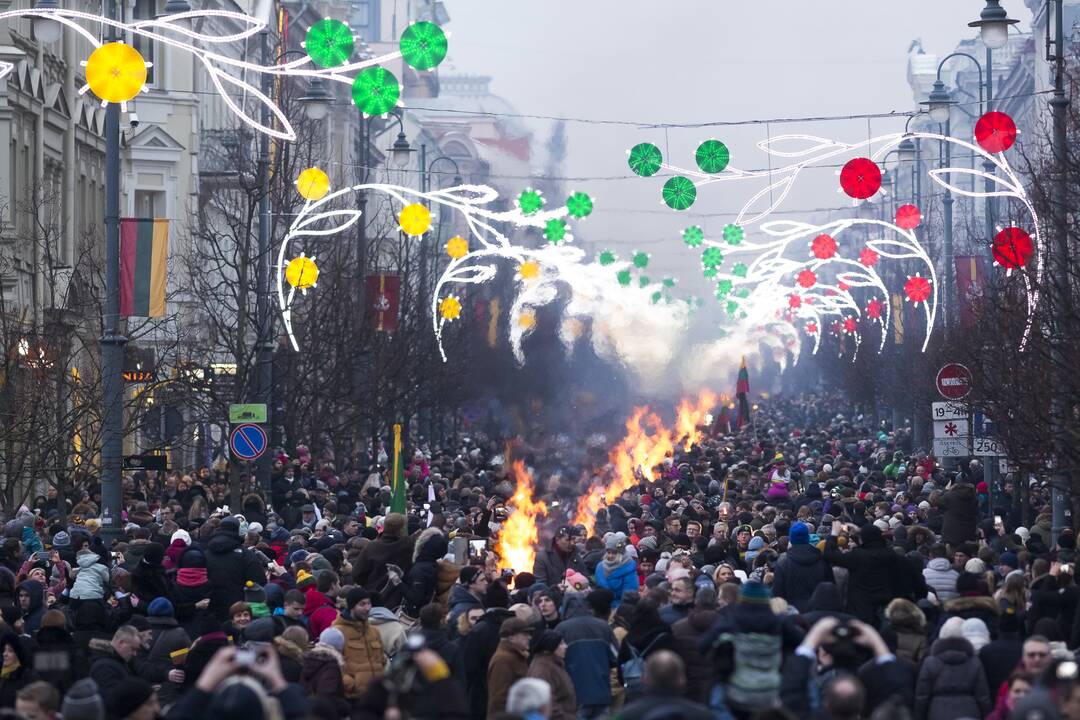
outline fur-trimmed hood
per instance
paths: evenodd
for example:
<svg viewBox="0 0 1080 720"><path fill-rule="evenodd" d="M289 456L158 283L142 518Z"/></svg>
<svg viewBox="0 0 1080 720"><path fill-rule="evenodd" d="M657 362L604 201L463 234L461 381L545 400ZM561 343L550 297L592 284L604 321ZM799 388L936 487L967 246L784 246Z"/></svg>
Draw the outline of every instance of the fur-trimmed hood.
<svg viewBox="0 0 1080 720"><path fill-rule="evenodd" d="M975 656L975 651L972 645L967 639L960 637L939 638L931 647L931 655L940 659L947 664L959 664Z"/></svg>
<svg viewBox="0 0 1080 720"><path fill-rule="evenodd" d="M344 667L344 659L342 654L335 648L331 646L320 642L304 654L304 664L313 663L324 662L328 660L333 660L340 667Z"/></svg>
<svg viewBox="0 0 1080 720"><path fill-rule="evenodd" d="M997 602L993 598L985 596L963 596L947 600L943 605L943 611L947 613L960 613L974 611L978 611L989 612L996 616L1000 614L1000 608Z"/></svg>
<svg viewBox="0 0 1080 720"><path fill-rule="evenodd" d="M275 637L272 644L279 653L288 657L299 663L302 662L304 651L293 643L281 637Z"/></svg>
<svg viewBox="0 0 1080 720"><path fill-rule="evenodd" d="M447 554L448 546L448 540L439 528L429 527L421 532L416 541L412 558L414 563L421 560L437 561Z"/></svg>
<svg viewBox="0 0 1080 720"><path fill-rule="evenodd" d="M902 599L895 599L890 602L885 611L885 615L892 627L898 631L921 633L925 633L926 627L926 618L923 612L915 603Z"/></svg>

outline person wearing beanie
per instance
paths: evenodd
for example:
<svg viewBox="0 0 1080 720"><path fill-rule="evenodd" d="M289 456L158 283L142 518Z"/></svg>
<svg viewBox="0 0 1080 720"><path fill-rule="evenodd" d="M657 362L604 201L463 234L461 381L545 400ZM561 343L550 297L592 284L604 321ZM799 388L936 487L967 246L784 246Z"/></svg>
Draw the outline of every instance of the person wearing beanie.
<svg viewBox="0 0 1080 720"><path fill-rule="evenodd" d="M250 548L244 547L239 531L239 521L234 517L226 517L221 522L205 546L205 565L211 588L209 609L221 624L227 620L230 606L243 600L245 587L248 581L260 586L267 583L266 566Z"/></svg>
<svg viewBox="0 0 1080 720"><path fill-rule="evenodd" d="M532 649L532 659L529 664L527 677L536 678L547 682L551 690L551 720L575 720L577 716L577 700L574 685L566 669L564 661L568 645L558 633L547 629L534 638Z"/></svg>
<svg viewBox="0 0 1080 720"><path fill-rule="evenodd" d="M451 589L449 594L448 605L449 612L448 623L451 629L456 629L458 618L474 609L484 609L484 602L489 584L488 577L481 567L473 565L466 565L460 570L458 582Z"/></svg>
<svg viewBox="0 0 1080 720"><path fill-rule="evenodd" d="M429 527L420 533L415 542L412 558L413 564L403 579L402 592L404 599L404 610L409 617L416 618L423 606L435 600L438 591L439 569L439 561L447 554L449 543L447 536L438 527Z"/></svg>
<svg viewBox="0 0 1080 720"><path fill-rule="evenodd" d="M166 597L158 597L147 608L148 621L151 632L149 651L139 667L140 676L153 684L160 685L159 700L166 705L172 704L178 696L178 689L185 681L185 672L178 666L191 645L192 639L187 630L180 626L174 614L174 606Z"/></svg>
<svg viewBox="0 0 1080 720"><path fill-rule="evenodd" d="M766 542L764 538L760 536L754 536L749 541L744 557L744 562L746 570L752 569L754 560L759 552L766 546Z"/></svg>
<svg viewBox="0 0 1080 720"><path fill-rule="evenodd" d="M637 565L633 559L627 555L625 541L620 533L611 533L605 542L605 548L603 558L596 568L595 575L597 587L609 589L614 596L613 606L617 608L626 592L637 592L640 587L637 570Z"/></svg>
<svg viewBox="0 0 1080 720"><path fill-rule="evenodd" d="M505 711L507 698L511 687L516 681L526 676L528 669L528 654L532 642L533 626L529 621L512 616L502 623L499 630L499 643L489 662L487 670L487 717L493 717Z"/></svg>
<svg viewBox="0 0 1080 720"><path fill-rule="evenodd" d="M159 712L161 707L157 694L150 683L138 676L125 679L107 691L106 707L110 718L117 720L154 720Z"/></svg>
<svg viewBox="0 0 1080 720"><path fill-rule="evenodd" d="M365 692L370 681L383 673L386 658L379 633L368 621L372 606L370 593L362 587L353 587L346 595L346 606L341 617L336 620L332 626L340 631L345 639L343 681L346 697L353 699L357 698Z"/></svg>
<svg viewBox="0 0 1080 720"><path fill-rule="evenodd" d="M886 545L880 530L871 523L863 527L858 532L858 546L847 552L840 551L838 540L844 529L842 522L834 520L825 545L824 558L830 565L846 568L849 572L849 584L846 611L864 622L876 626L878 616L892 599L902 595L901 591L907 582L911 571L906 559L896 553Z"/></svg>
<svg viewBox="0 0 1080 720"><path fill-rule="evenodd" d="M324 697L333 702L338 711L339 718L349 716L350 706L345 696L343 677L345 637L338 628L330 627L320 633L317 643L302 656L300 683L310 697Z"/></svg>
<svg viewBox="0 0 1080 720"><path fill-rule="evenodd" d="M266 602L267 598L264 588L249 580L246 584L244 592L244 601L251 607L252 617L257 618L267 617L271 614Z"/></svg>
<svg viewBox="0 0 1080 720"><path fill-rule="evenodd" d="M376 540L367 544L361 552L356 563L354 573L354 581L370 592L380 592L386 607L396 607L401 604L403 597L400 581L407 575L413 564L414 538L406 535L407 519L402 513L389 513L384 520L382 532Z"/></svg>
<svg viewBox="0 0 1080 720"><path fill-rule="evenodd" d="M61 716L66 720L105 720L105 703L99 691L97 683L92 678L84 678L74 683L68 690L61 705Z"/></svg>
<svg viewBox="0 0 1080 720"><path fill-rule="evenodd" d="M177 622L186 630L190 637L197 637L212 628L217 629L220 625L209 611L210 599L212 587L208 577L205 554L200 548L189 547L179 557L177 561L178 566L171 593L174 610L173 614Z"/></svg>
<svg viewBox="0 0 1080 720"><path fill-rule="evenodd" d="M825 561L822 552L810 544L810 528L802 522L796 522L791 527L788 534L789 540L788 550L780 559L775 568L772 589L774 596L783 598L800 612L807 612L813 591L822 583L833 581L832 571Z"/></svg>
<svg viewBox="0 0 1080 720"><path fill-rule="evenodd" d="M315 586L315 575L303 569L300 569L296 575L296 588L305 592Z"/></svg>

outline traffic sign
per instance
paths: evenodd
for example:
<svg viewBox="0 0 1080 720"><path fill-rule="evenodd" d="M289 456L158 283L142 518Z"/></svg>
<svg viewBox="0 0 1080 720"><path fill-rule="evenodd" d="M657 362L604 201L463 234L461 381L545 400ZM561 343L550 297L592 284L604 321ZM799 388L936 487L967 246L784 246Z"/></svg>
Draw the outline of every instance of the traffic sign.
<svg viewBox="0 0 1080 720"><path fill-rule="evenodd" d="M965 419L969 417L969 410L966 404L947 402L932 402L932 418L936 421L949 419L952 420Z"/></svg>
<svg viewBox="0 0 1080 720"><path fill-rule="evenodd" d="M247 423L265 423L267 420L267 404L231 404L229 407L229 421L232 424Z"/></svg>
<svg viewBox="0 0 1080 720"><path fill-rule="evenodd" d="M968 420L945 420L943 421L934 421L934 438L966 438L969 434Z"/></svg>
<svg viewBox="0 0 1080 720"><path fill-rule="evenodd" d="M969 369L958 363L950 363L941 368L936 377L936 384L939 394L947 400L959 400L969 395L971 384L971 374Z"/></svg>
<svg viewBox="0 0 1080 720"><path fill-rule="evenodd" d="M999 440L993 438L979 437L975 437L973 443L973 455L983 457L996 457L1005 455L1004 447Z"/></svg>
<svg viewBox="0 0 1080 720"><path fill-rule="evenodd" d="M967 443L967 438L941 438L935 437L933 440L933 453L935 457L943 458L948 457L965 457L969 454Z"/></svg>
<svg viewBox="0 0 1080 720"><path fill-rule="evenodd" d="M1003 445L997 437L996 428L993 422L981 410L975 412L973 416L973 434L975 438L973 445L973 454L977 456L994 457L1006 454Z"/></svg>
<svg viewBox="0 0 1080 720"><path fill-rule="evenodd" d="M230 448L233 455L240 460L256 460L267 450L268 440L265 430L259 425L245 423L234 427L230 436Z"/></svg>

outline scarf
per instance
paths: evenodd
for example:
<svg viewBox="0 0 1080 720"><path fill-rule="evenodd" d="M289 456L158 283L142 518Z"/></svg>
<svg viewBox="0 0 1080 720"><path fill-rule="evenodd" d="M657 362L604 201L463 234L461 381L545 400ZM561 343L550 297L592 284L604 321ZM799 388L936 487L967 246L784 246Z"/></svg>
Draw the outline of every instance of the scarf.
<svg viewBox="0 0 1080 720"><path fill-rule="evenodd" d="M609 562L605 557L602 561L602 563L606 576L610 577L610 574L625 564L628 559L625 555L620 557L613 562Z"/></svg>
<svg viewBox="0 0 1080 720"><path fill-rule="evenodd" d="M177 573L176 581L178 585L185 587L195 587L203 584L208 581L207 568L180 568Z"/></svg>

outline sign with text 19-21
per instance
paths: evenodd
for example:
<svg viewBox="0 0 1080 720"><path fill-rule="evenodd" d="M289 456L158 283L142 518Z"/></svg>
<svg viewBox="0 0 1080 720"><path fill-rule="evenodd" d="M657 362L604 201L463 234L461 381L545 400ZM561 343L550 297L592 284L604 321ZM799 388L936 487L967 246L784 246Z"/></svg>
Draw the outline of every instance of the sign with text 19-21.
<svg viewBox="0 0 1080 720"><path fill-rule="evenodd" d="M932 420L936 421L965 419L969 417L969 408L966 404L948 401L932 402Z"/></svg>

